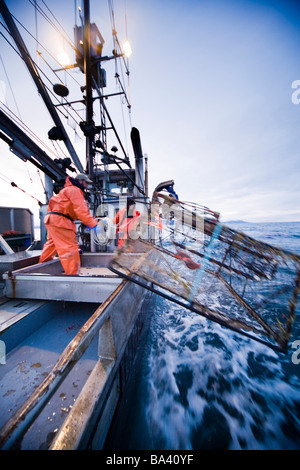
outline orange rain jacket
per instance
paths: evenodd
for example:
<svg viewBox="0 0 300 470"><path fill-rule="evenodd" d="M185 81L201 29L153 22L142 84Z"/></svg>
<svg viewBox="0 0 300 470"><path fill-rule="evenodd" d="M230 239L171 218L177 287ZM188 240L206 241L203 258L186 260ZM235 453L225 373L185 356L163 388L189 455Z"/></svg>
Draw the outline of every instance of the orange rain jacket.
<svg viewBox="0 0 300 470"><path fill-rule="evenodd" d="M135 230L139 220L141 220L141 216L140 212L134 209L132 217L128 217L127 209L126 207L118 211L114 219L112 219L113 224L116 225L116 232L118 235L118 248L121 248L130 234L130 232ZM157 210L153 212L153 220L148 221L148 225L155 227L161 230L163 229L163 225L161 219ZM144 220L143 223L147 223Z"/></svg>
<svg viewBox="0 0 300 470"><path fill-rule="evenodd" d="M77 180L67 177L64 188L50 199L48 207L48 212L44 219L45 224L47 228L47 241L44 246L39 262L44 262L53 259L57 252L66 274L79 274L80 262L79 248L76 236L76 227L74 221L78 219L84 224L92 228L97 225L97 221L90 213L81 188ZM59 214L51 214L51 212L58 212Z"/></svg>
<svg viewBox="0 0 300 470"><path fill-rule="evenodd" d="M128 217L127 210L126 206L125 208L119 210L116 215L112 221L115 226L116 224L116 233L119 235L118 240L118 248L121 248L126 241L128 237L128 233L130 233L130 230L135 228L135 224L133 224L133 219L140 216L140 212L134 209L132 217Z"/></svg>

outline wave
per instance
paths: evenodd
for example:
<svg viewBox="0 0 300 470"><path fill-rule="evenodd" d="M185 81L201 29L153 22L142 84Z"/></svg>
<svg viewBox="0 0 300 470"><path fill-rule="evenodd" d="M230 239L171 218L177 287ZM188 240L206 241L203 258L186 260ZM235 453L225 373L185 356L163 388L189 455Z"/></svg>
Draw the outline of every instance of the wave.
<svg viewBox="0 0 300 470"><path fill-rule="evenodd" d="M151 448L168 450L225 449L300 449L300 379L293 374L287 379L287 370L290 366L287 358L263 346L186 311L175 307L163 299L158 299L155 323L152 327L157 332L148 361L148 399L145 411L151 432Z"/></svg>

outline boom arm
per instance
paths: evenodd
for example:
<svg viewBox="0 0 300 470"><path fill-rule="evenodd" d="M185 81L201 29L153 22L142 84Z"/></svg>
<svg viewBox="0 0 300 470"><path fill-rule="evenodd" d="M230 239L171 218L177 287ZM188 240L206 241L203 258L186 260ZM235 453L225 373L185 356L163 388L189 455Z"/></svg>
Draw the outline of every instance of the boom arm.
<svg viewBox="0 0 300 470"><path fill-rule="evenodd" d="M0 131L0 138L6 142L9 146L11 151L24 161L29 161L41 170L52 179L57 182L66 178L66 171L56 163L30 138L4 113L0 109L0 128L3 132Z"/></svg>

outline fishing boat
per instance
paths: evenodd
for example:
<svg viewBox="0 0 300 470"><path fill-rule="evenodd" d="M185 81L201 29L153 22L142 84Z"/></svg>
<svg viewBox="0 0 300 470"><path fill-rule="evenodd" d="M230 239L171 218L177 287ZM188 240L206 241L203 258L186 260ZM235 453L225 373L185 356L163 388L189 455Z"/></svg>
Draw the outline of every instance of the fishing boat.
<svg viewBox="0 0 300 470"><path fill-rule="evenodd" d="M84 0L83 9L79 8L80 23L74 27L74 41L65 35L74 52L75 62L72 66L59 66L58 70L50 69L56 78L50 91L40 68L28 50L18 27L18 23L5 2L1 0L0 11L6 30L14 42L13 47L25 64L54 123L48 134L51 143L65 145L61 158L54 158L47 153L26 129L21 128L17 118L3 106L0 111L0 138L8 145L11 152L28 164L36 166L45 176L46 203L40 203L40 240L35 240L32 228L32 214L26 209L2 208L1 245L0 267L2 296L0 300L1 388L0 448L5 449L101 449L116 407L125 386L143 325L141 311L147 290L122 278L108 268L118 244L113 227L108 223L125 204L128 199L133 197L140 212L147 213L149 209L147 171L138 129L131 127L131 138L134 160L133 166L106 105L107 99L120 95L130 110L126 85L119 74L128 74L128 61L113 24L113 53L105 56L104 39L96 24L91 21L89 0ZM103 228L101 237L97 237L82 224L76 220L78 240L82 250L80 275L65 275L59 257L44 263L39 263L39 257L46 238L44 219L49 199L63 187L66 176L84 172L92 182L87 195L90 211ZM86 155L83 163L78 156L60 116L61 109L70 118L75 115L78 122L77 104L85 109L78 126L85 141ZM69 98L69 90L60 78L74 69L81 72L81 80L77 87L82 96L79 100ZM106 74L103 66L111 61L115 63L116 71L115 75L120 91L116 93L107 92ZM49 13L35 4L36 13L48 17ZM116 143L109 151L108 142L113 139ZM98 106L98 119L96 123L95 102ZM56 24L59 34L66 35Z"/></svg>
<svg viewBox="0 0 300 470"><path fill-rule="evenodd" d="M69 89L62 78L52 84L51 98L40 68L31 56L4 0L0 0L0 12L17 51L23 60L54 123L48 134L52 142L64 144L69 156L52 158L6 108L0 110L0 137L19 158L34 165L45 174L46 204L40 204L40 240L34 240L30 213L25 209L1 208L6 225L2 228L0 266L3 294L0 301L0 384L2 397L0 419L0 449L102 449L115 412L125 389L143 327L144 307L152 294L158 295L239 334L286 354L296 313L300 282L300 256L256 240L221 223L218 213L198 204L180 200L174 189L174 180L165 181L157 185L150 199L148 192L147 160L143 153L139 130L132 126L130 134L134 159L133 167L105 102L119 94L130 110L130 102L122 76L116 64L115 78L119 86L118 94L107 91L105 65L112 61L125 67L125 76L129 73L125 52L118 39L111 2L110 9L114 47L112 55L105 55L105 41L96 24L91 22L89 0L84 0L79 15L81 24L75 26L74 42L67 38L75 54L75 63L55 70L42 58L57 78L74 69L79 70L85 82L77 85L81 92L81 99L69 99ZM61 190L68 175L83 172L92 180L87 196L90 212L97 218L101 233L97 236L80 222L76 220L78 241L81 249L81 269L78 275L65 275L59 258L39 264L39 257L46 238L44 219L50 197ZM129 199L134 199L140 214L132 235L123 246L119 247L112 221L119 209L124 209ZM85 163L81 162L59 115L63 108L68 121L73 113L81 118L77 125L85 139ZM34 3L37 12L49 19L48 14ZM108 141L111 134L116 142L109 151ZM96 101L99 106L97 122L94 110ZM77 109L77 105L84 108L84 118ZM117 155L117 145L123 157Z"/></svg>

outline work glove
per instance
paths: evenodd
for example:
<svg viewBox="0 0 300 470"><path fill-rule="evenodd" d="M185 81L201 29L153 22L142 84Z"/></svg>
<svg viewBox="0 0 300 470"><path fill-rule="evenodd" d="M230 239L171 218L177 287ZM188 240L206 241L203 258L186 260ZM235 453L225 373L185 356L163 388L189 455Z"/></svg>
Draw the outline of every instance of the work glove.
<svg viewBox="0 0 300 470"><path fill-rule="evenodd" d="M103 228L98 225L97 224L94 228L93 226L93 229L95 233L97 236L101 234L103 230Z"/></svg>

